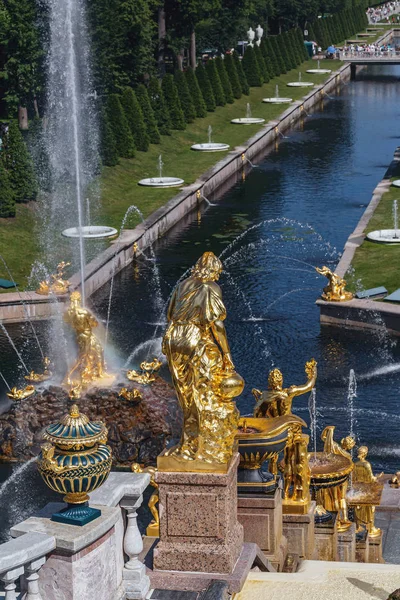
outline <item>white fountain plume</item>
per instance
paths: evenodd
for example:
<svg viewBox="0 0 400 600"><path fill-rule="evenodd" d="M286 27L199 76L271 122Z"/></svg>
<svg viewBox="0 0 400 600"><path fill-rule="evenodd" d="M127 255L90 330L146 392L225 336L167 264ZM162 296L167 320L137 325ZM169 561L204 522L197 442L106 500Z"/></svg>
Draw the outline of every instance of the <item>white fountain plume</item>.
<svg viewBox="0 0 400 600"><path fill-rule="evenodd" d="M314 454L314 459L316 462L317 444L317 418L316 395L316 391L314 387L311 391L308 404L308 407L310 418L311 446Z"/></svg>
<svg viewBox="0 0 400 600"><path fill-rule="evenodd" d="M302 80L302 74L303 73L299 72L299 76L298 81L301 82Z"/></svg>
<svg viewBox="0 0 400 600"><path fill-rule="evenodd" d="M276 85L275 90L275 98L277 98L278 100L279 96L279 87L280 86Z"/></svg>
<svg viewBox="0 0 400 600"><path fill-rule="evenodd" d="M250 103L247 103L246 106L246 118L252 118L251 106Z"/></svg>
<svg viewBox="0 0 400 600"><path fill-rule="evenodd" d="M355 423L356 425L355 417L355 413L354 400L357 396L357 382L355 372L353 369L350 369L349 375L348 394L348 408L350 424L350 436L353 437L355 436Z"/></svg>
<svg viewBox="0 0 400 600"><path fill-rule="evenodd" d="M397 238L398 238L397 229L398 231L398 202L396 198L393 202L393 215L394 233L394 237Z"/></svg>
<svg viewBox="0 0 400 600"><path fill-rule="evenodd" d="M208 127L208 143L211 144L212 142L212 127L210 124Z"/></svg>
<svg viewBox="0 0 400 600"><path fill-rule="evenodd" d="M84 216L83 202L88 184L93 182L98 166L98 129L93 92L90 64L90 48L86 23L86 0L48 0L49 12L50 38L48 61L48 81L46 114L48 123L46 139L50 171L50 191L43 196L42 219L41 227L47 259L52 266L60 260L59 253L61 231L68 227L79 227L79 244L72 246L75 260L79 263L82 285L82 303L85 303L84 273L85 269L85 247L82 229ZM91 192L91 206L93 219L93 193Z"/></svg>
<svg viewBox="0 0 400 600"><path fill-rule="evenodd" d="M162 160L162 156L160 153L158 160L159 177L160 179L161 180L163 176L163 168L164 164Z"/></svg>

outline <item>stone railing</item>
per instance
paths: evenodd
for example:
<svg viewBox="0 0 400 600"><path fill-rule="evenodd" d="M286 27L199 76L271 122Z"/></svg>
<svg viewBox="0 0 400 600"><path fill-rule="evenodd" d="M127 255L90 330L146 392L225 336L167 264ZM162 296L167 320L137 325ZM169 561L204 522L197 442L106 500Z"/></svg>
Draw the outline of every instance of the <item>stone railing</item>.
<svg viewBox="0 0 400 600"><path fill-rule="evenodd" d="M356 61L361 59L362 61L381 62L388 62L396 60L400 62L400 52L393 49L385 51L376 50L378 51L340 51L339 56L340 60L345 61Z"/></svg>
<svg viewBox="0 0 400 600"><path fill-rule="evenodd" d="M146 566L138 559L143 549L143 541L137 523L137 512L143 501L143 493L150 481L150 475L146 473L140 474L113 472L102 487L92 494L91 500L94 505L113 507L120 506L121 512L120 518L116 525L116 534L117 550L120 554L122 562L120 565L122 577L122 584L125 591L125 600L136 599L145 599L150 587L150 581L146 573ZM125 562L124 554L127 558Z"/></svg>
<svg viewBox="0 0 400 600"><path fill-rule="evenodd" d="M16 592L17 583L20 579L20 584L23 600L43 600L39 590L39 572L46 561L46 557L56 546L56 542L55 537L40 533L27 533L27 534L0 545L0 580L4 583L5 600L16 600L17 597Z"/></svg>

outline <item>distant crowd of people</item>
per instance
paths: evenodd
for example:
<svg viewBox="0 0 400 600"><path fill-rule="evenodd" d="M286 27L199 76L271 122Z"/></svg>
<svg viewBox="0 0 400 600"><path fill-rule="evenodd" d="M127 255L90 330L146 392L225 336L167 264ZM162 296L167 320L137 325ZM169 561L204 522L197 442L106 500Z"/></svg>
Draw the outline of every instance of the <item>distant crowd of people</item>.
<svg viewBox="0 0 400 600"><path fill-rule="evenodd" d="M400 52L400 46L394 46L390 44L384 44L380 45L372 43L370 44L352 44L343 47L343 52L345 56L349 56L358 54L364 54L367 56L379 56L377 55L389 56L392 54Z"/></svg>
<svg viewBox="0 0 400 600"><path fill-rule="evenodd" d="M391 15L398 10L400 10L400 0L393 0L377 7L372 7L367 10L367 14L371 23L376 23L385 19L389 22ZM393 16L391 20L396 19ZM396 23L396 20L392 21Z"/></svg>

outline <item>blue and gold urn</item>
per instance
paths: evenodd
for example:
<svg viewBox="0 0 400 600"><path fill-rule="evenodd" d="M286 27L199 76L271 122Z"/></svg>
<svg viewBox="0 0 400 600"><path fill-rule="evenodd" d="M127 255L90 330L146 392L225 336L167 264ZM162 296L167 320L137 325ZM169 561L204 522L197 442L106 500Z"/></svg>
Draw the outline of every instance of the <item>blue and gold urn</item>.
<svg viewBox="0 0 400 600"><path fill-rule="evenodd" d="M80 414L78 406L74 404L67 415L58 423L50 425L46 430L43 437L46 442L43 446L38 458L38 469L47 486L57 492L65 494L64 501L68 504L67 508L52 516L51 520L76 525L84 525L100 516L101 511L88 506L89 494L102 485L110 473L112 462L111 448L106 445L108 432L103 422L91 422L86 415Z"/></svg>

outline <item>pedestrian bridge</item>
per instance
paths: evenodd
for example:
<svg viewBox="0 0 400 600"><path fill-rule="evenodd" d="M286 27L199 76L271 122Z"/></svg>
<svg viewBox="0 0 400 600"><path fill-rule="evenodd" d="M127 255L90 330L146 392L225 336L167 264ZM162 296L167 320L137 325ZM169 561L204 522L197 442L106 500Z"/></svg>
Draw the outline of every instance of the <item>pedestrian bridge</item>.
<svg viewBox="0 0 400 600"><path fill-rule="evenodd" d="M342 51L338 54L341 61L342 61L359 65L374 64L400 64L400 51L396 51L381 52L380 51L374 52L363 51L359 52L355 51Z"/></svg>

